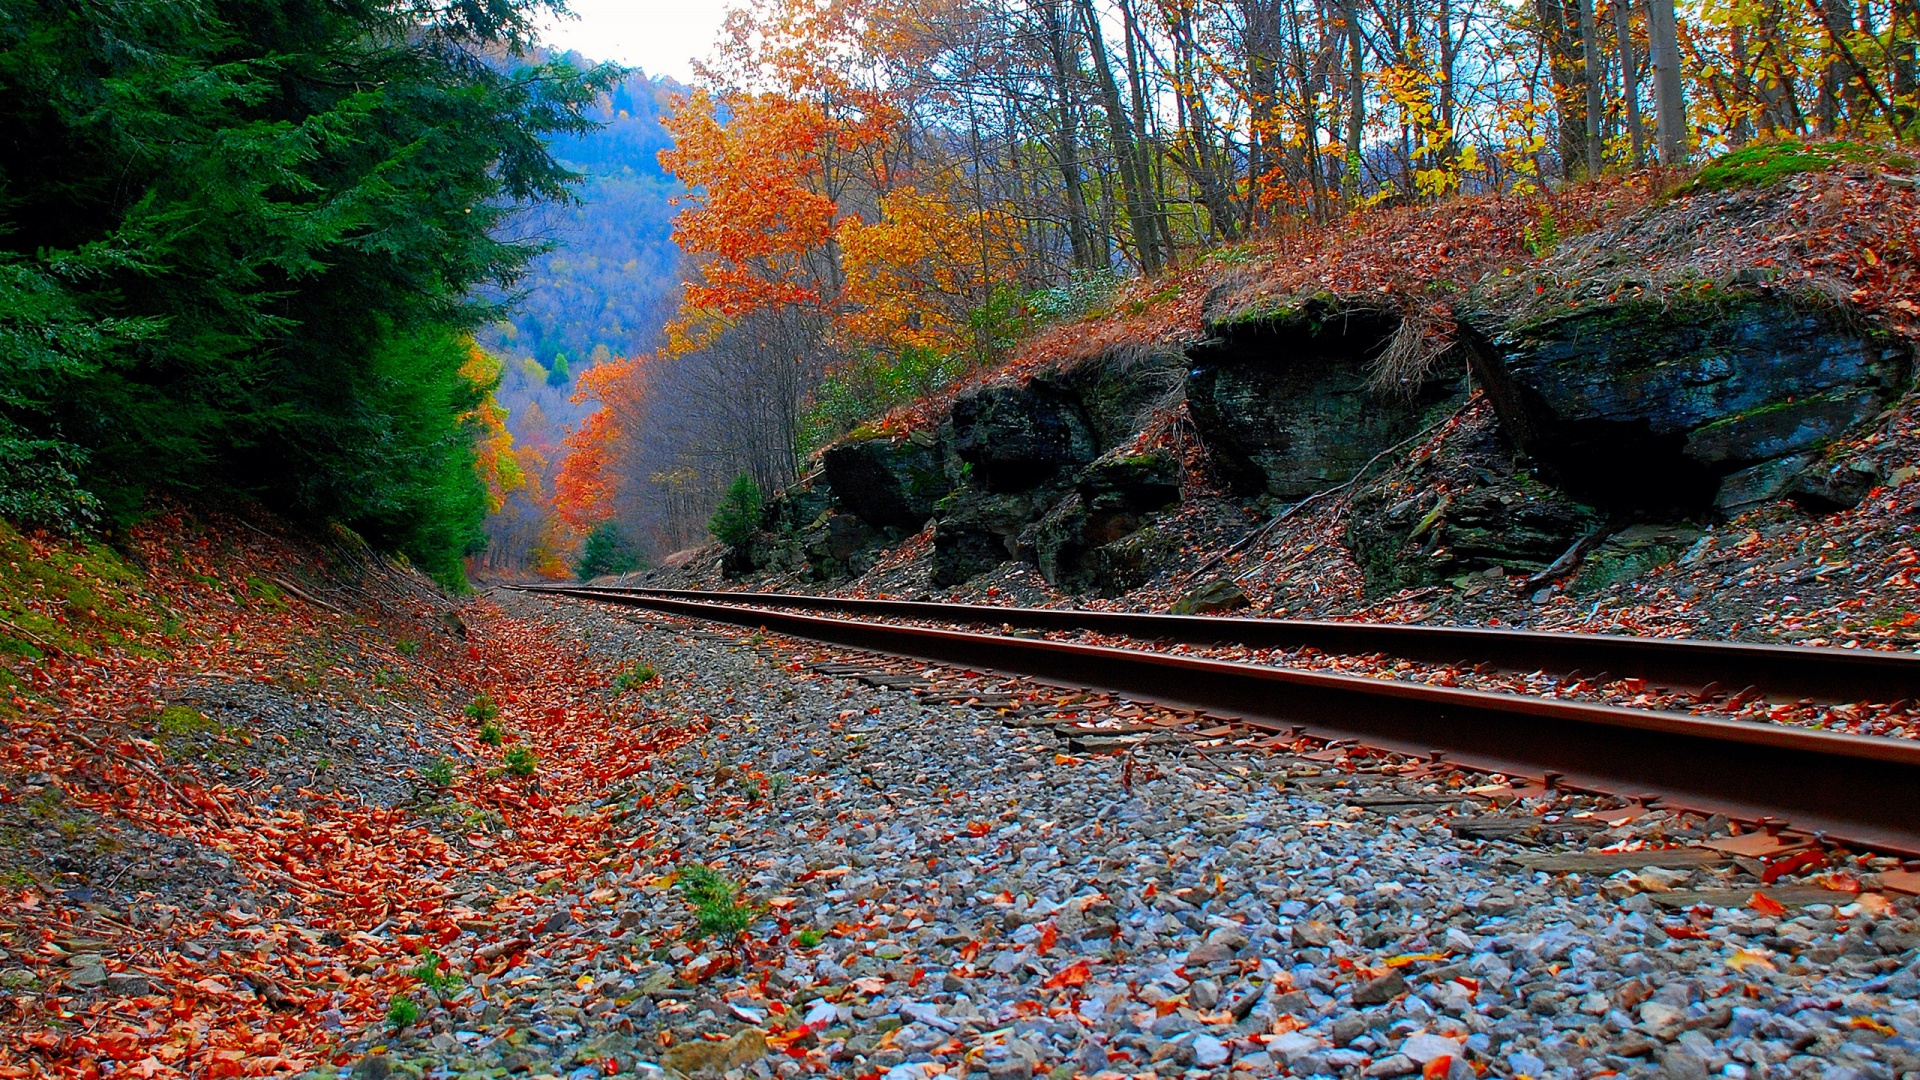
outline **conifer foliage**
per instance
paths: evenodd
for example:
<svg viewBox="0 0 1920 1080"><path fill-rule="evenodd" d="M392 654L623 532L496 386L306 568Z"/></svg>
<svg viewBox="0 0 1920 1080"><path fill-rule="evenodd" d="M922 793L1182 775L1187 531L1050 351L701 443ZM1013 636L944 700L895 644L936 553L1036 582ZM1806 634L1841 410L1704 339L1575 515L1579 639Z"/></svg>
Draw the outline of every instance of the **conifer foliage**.
<svg viewBox="0 0 1920 1080"><path fill-rule="evenodd" d="M491 313L473 299L479 286L508 284L538 247L500 238L504 221L528 204L565 198L575 177L548 154L545 136L588 127L583 108L612 81L613 71L526 60L534 23L554 7L550 0L95 0L21 0L0 10L0 514L68 527L132 516L154 490L249 494L304 515L339 520L451 581L479 534L488 494L472 466L488 387L461 373L470 356L466 333Z"/></svg>

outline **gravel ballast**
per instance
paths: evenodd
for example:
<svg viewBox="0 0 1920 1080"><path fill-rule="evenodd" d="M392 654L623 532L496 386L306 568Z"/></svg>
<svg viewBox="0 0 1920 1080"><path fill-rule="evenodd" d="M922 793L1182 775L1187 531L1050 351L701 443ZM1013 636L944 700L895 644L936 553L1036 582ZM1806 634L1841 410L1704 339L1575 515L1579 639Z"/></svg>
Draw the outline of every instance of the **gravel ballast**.
<svg viewBox="0 0 1920 1080"><path fill-rule="evenodd" d="M651 718L700 730L621 791L620 855L600 876L557 889L512 951L463 939L444 948L465 985L405 1030L353 1036L340 1075L782 1075L1011 1078L1116 1075L1584 1078L1603 1075L1892 1077L1920 1070L1920 932L1896 862L1841 854L1763 887L1750 860L1680 845L1726 838L1728 825L1357 754L1186 737L1107 751L1079 751L1044 724L1014 727L991 707L988 680L935 668L883 690L848 673L871 661L801 643L521 593L493 596L513 616L549 618L612 658L645 660L662 674L646 691ZM701 936L683 868L697 863L737 886L753 921L735 945ZM1602 847L1648 849L1593 858L1574 872L1538 860Z"/></svg>

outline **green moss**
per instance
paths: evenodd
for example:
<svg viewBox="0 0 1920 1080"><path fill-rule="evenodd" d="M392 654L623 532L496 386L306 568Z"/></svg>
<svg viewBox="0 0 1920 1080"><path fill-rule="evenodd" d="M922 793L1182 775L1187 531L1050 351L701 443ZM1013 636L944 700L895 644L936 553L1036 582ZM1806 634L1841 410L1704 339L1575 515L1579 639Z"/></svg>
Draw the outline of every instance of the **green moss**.
<svg viewBox="0 0 1920 1080"><path fill-rule="evenodd" d="M1624 552L1603 551L1588 559L1567 591L1574 596L1592 594L1613 585L1631 581L1651 570L1673 563L1682 552L1666 545L1656 545Z"/></svg>
<svg viewBox="0 0 1920 1080"><path fill-rule="evenodd" d="M1764 187L1794 175L1825 171L1842 164L1856 164L1910 171L1916 166L1912 158L1880 148L1847 141L1812 142L1787 140L1751 144L1723 155L1708 163L1680 193L1687 194L1743 187Z"/></svg>
<svg viewBox="0 0 1920 1080"><path fill-rule="evenodd" d="M102 644L122 644L155 628L133 600L142 576L112 549L99 543L60 542L42 555L12 526L0 521L0 659L9 655L38 660L50 650L89 656Z"/></svg>

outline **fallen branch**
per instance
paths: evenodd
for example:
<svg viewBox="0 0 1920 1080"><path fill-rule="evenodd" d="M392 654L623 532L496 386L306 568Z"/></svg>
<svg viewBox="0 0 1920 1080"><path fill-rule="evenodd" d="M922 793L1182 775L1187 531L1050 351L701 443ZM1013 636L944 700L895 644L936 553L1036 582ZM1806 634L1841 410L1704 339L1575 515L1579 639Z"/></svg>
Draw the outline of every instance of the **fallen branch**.
<svg viewBox="0 0 1920 1080"><path fill-rule="evenodd" d="M1557 580L1572 572L1584 559L1587 554L1615 531L1613 522L1604 523L1580 538L1546 568L1525 580L1524 588L1532 590Z"/></svg>
<svg viewBox="0 0 1920 1080"><path fill-rule="evenodd" d="M285 579L276 575L267 575L267 579L292 595L308 603L344 616L348 614L344 610L301 589Z"/></svg>

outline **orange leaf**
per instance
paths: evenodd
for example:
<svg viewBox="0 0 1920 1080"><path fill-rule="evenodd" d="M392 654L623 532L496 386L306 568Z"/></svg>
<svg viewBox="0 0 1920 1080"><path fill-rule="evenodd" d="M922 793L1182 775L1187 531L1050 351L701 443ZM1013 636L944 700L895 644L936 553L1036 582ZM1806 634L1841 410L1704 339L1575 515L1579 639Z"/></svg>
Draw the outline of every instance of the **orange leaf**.
<svg viewBox="0 0 1920 1080"><path fill-rule="evenodd" d="M1761 914L1771 916L1778 916L1784 914L1786 910L1784 905L1756 890L1750 898L1746 906L1752 910Z"/></svg>
<svg viewBox="0 0 1920 1080"><path fill-rule="evenodd" d="M1090 979L1090 966L1088 961L1080 960L1063 969L1045 981L1042 985L1049 989L1082 986Z"/></svg>

